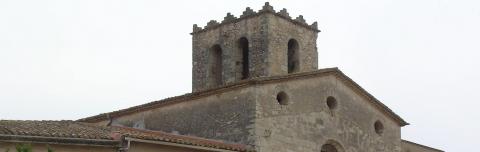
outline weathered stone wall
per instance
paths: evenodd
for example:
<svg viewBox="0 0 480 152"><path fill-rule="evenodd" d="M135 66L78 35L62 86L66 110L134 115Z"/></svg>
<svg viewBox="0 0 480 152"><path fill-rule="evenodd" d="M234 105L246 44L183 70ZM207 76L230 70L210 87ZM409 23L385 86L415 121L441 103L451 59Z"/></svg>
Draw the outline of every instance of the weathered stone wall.
<svg viewBox="0 0 480 152"><path fill-rule="evenodd" d="M188 135L212 139L223 140L238 143L249 144L253 144L253 139L250 133L253 127L253 121L255 113L255 94L252 88L246 88L230 92L226 92L198 98L187 101L166 105L146 111L114 118L112 125L119 125L144 129L154 130L158 130L171 133L177 133L183 135Z"/></svg>
<svg viewBox="0 0 480 152"><path fill-rule="evenodd" d="M299 58L299 68L297 72L303 72L317 70L318 68L318 59L316 43L317 37L317 32L310 29L308 29L286 19L277 16L272 14L267 14L269 24L268 29L268 67L268 76L283 75L288 74L287 59L288 41L291 39L295 39L299 44L299 48L298 52Z"/></svg>
<svg viewBox="0 0 480 152"><path fill-rule="evenodd" d="M400 152L400 128L399 124L389 118L359 94L333 76L293 80L286 82L269 84L257 87L258 98L257 101L257 116L255 130L257 150L263 152L285 152L289 151L316 152L320 151L323 144L332 142L338 146L340 152ZM288 105L281 105L277 102L276 95L281 91L285 92L288 96L289 101ZM337 99L337 105L334 110L330 110L326 104L326 100L329 95ZM384 132L380 135L375 132L374 123L378 120L384 124Z"/></svg>
<svg viewBox="0 0 480 152"><path fill-rule="evenodd" d="M64 145L48 144L50 145L44 144L31 144L32 146L32 151L35 152L47 152L47 148L49 147L56 152L117 152L117 148L113 147L109 147L91 146L68 145ZM17 143L7 142L0 142L0 152L5 152L9 149L9 152L16 152L16 151L15 147Z"/></svg>
<svg viewBox="0 0 480 152"><path fill-rule="evenodd" d="M318 32L316 23L308 25L302 17L296 18L294 21L285 10L276 13L271 6L267 5L257 13L248 8L239 19L236 18L229 13L221 23L211 20L203 30L195 25L192 35L192 88L194 92L218 86L210 72L213 63L209 62L209 56L212 56L209 50L215 45L220 45L222 52L222 84L227 84L238 81L242 79L242 54L239 45L239 40L243 37L247 39L249 43L249 54L248 56L249 78L287 74L287 55L288 41L293 38L299 42L299 56L300 68L297 72L317 70L318 64L316 42Z"/></svg>
<svg viewBox="0 0 480 152"><path fill-rule="evenodd" d="M402 152L443 152L443 151L436 149L425 146L418 144L412 142L406 141L403 140L401 145L402 147Z"/></svg>
<svg viewBox="0 0 480 152"><path fill-rule="evenodd" d="M162 106L146 111L114 118L113 125L118 125L177 133L183 135L189 135L251 145L255 146L259 152L303 151L308 152L320 151L322 145L328 143L336 145L340 152L354 152L377 151L401 152L400 124L373 105L360 91L355 89L333 75L326 75L264 84L258 84L226 91L216 94L195 98L190 100ZM277 95L280 91L287 94L288 105L280 105L277 100ZM336 108L330 109L326 103L326 99L331 96L336 99ZM376 133L374 125L377 120L383 124L383 133Z"/></svg>
<svg viewBox="0 0 480 152"><path fill-rule="evenodd" d="M208 70L210 66L208 62L209 50L211 47L217 44L222 47L223 69L222 76L224 84L232 83L241 79L241 73L238 65L239 63L239 57L238 40L243 37L247 38L249 43L249 62L250 76L253 77L264 76L266 72L265 63L267 47L265 46L266 28L267 25L265 16L255 16L253 17L247 18L237 22L226 24L214 29L199 33L193 34L192 41L193 51L192 84L193 91L202 90L213 86L211 81L207 78L210 77Z"/></svg>

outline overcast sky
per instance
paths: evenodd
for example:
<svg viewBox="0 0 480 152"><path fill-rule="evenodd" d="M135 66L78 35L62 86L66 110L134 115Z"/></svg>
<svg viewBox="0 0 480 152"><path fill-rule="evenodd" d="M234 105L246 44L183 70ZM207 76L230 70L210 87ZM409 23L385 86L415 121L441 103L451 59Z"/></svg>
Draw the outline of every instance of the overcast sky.
<svg viewBox="0 0 480 152"><path fill-rule="evenodd" d="M251 0L230 1L220 0L184 1L128 0L0 0L0 119L23 119L46 120L77 119L186 93L191 92L191 38L192 24L203 26L211 19L221 20L229 11L238 17L247 5L258 11L265 1ZM275 9L287 8L293 17L303 14L308 23L318 21L321 32L318 39L319 68L338 67L345 73L401 116L412 125L402 128L402 138L450 151L476 152L479 144L480 116L480 78L480 0L341 0L329 1L277 0L271 2Z"/></svg>

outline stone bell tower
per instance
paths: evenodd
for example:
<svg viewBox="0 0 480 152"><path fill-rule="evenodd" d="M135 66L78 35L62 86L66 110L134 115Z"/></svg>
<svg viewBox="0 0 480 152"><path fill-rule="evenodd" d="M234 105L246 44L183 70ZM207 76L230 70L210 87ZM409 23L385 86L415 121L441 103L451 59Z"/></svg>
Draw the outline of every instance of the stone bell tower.
<svg viewBox="0 0 480 152"><path fill-rule="evenodd" d="M203 28L193 25L192 40L193 67L192 70L192 86L193 92L219 87L227 84L258 77L265 77L277 75L283 75L300 72L312 71L318 69L318 62L316 42L318 31L317 22L308 25L302 15L292 19L285 8L277 13L267 1L262 9L256 12L247 7L243 14L238 18L228 13L221 23L212 20Z"/></svg>

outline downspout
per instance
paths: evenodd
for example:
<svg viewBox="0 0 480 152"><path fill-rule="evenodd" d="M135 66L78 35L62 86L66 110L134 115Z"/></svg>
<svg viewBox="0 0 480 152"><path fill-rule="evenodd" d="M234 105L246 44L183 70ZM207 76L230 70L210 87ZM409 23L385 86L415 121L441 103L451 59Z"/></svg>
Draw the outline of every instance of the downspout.
<svg viewBox="0 0 480 152"><path fill-rule="evenodd" d="M123 135L118 131L113 131L110 136L115 140L119 141L119 143L118 147L117 152L128 152L128 151L130 148L130 140L127 140L125 136Z"/></svg>
<svg viewBox="0 0 480 152"><path fill-rule="evenodd" d="M119 147L118 152L128 152L130 148L130 142L131 142L130 140L126 140L124 137L121 142L121 145Z"/></svg>

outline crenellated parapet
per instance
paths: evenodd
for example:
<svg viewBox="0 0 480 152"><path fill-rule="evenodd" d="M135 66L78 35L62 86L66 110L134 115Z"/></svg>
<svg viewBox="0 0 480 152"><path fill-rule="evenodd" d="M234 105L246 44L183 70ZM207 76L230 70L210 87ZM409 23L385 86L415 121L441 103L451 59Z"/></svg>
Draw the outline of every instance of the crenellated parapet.
<svg viewBox="0 0 480 152"><path fill-rule="evenodd" d="M248 6L244 12L238 18L231 14L232 13L227 13L227 14L221 22L219 22L215 20L210 20L204 28L199 27L196 23L193 26L193 31L191 34L199 33L214 29L221 26L222 25L239 22L241 20L261 15L262 14L269 13L287 20L293 23L314 31L319 32L321 31L318 28L318 23L316 22L312 23L314 24L309 25L303 17L303 15L300 15L294 19L291 18L286 8L283 9L278 12L275 11L273 6L271 6L269 2L266 2L262 9L258 10L258 12L256 12L249 7Z"/></svg>
<svg viewBox="0 0 480 152"><path fill-rule="evenodd" d="M215 20L210 20L205 27L205 29L209 28L210 27L218 26L219 24L220 23Z"/></svg>
<svg viewBox="0 0 480 152"><path fill-rule="evenodd" d="M240 17L242 18L255 15L257 13L254 11L249 7L246 8L246 9Z"/></svg>
<svg viewBox="0 0 480 152"><path fill-rule="evenodd" d="M318 23L316 21L309 26L314 29L318 29Z"/></svg>
<svg viewBox="0 0 480 152"><path fill-rule="evenodd" d="M287 13L287 9L283 8L285 9L282 9L279 13L278 11L278 15L279 15L285 18L291 19L291 16L290 18L288 11Z"/></svg>
<svg viewBox="0 0 480 152"><path fill-rule="evenodd" d="M303 18L303 15L299 15L295 20L297 22L302 24L306 24L309 25L305 22L307 21Z"/></svg>
<svg viewBox="0 0 480 152"><path fill-rule="evenodd" d="M230 13L227 13L226 17L223 18L225 19L221 22L224 23L225 23L233 21L237 19L237 18Z"/></svg>
<svg viewBox="0 0 480 152"><path fill-rule="evenodd" d="M199 28L197 24L194 24L193 27L193 32L197 32L202 30L202 29L200 26Z"/></svg>
<svg viewBox="0 0 480 152"><path fill-rule="evenodd" d="M270 12L275 13L275 11L273 7L273 6L270 5L269 2L266 2L265 4L259 12Z"/></svg>

